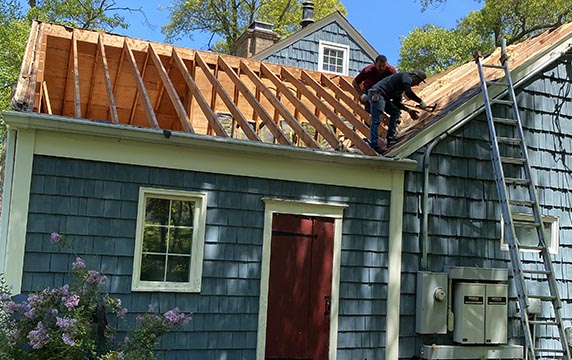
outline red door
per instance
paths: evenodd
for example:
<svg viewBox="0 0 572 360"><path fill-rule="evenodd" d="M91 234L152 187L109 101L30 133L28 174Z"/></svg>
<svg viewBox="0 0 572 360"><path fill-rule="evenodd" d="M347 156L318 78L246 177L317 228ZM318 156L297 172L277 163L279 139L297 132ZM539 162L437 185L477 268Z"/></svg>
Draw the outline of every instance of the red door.
<svg viewBox="0 0 572 360"><path fill-rule="evenodd" d="M272 232L266 339L265 359L295 359L328 360L333 246L334 220L327 218L280 214L274 214Z"/></svg>

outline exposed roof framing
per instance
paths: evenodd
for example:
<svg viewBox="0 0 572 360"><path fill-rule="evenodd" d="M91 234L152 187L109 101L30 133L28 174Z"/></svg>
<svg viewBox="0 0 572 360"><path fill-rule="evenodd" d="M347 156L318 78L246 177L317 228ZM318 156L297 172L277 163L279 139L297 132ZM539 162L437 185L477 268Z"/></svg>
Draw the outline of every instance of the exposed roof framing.
<svg viewBox="0 0 572 360"><path fill-rule="evenodd" d="M316 149L353 151L367 155L377 155L362 139L368 136L369 115L356 102L356 95L347 78L226 55L198 51L114 35L74 29L47 23L34 22L31 33L14 102L21 110L136 126L272 143Z"/></svg>

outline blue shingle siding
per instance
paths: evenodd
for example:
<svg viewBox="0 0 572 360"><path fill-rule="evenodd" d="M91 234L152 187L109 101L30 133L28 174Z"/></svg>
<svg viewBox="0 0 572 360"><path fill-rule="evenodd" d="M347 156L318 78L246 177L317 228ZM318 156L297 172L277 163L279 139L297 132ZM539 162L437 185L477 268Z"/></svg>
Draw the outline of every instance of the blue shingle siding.
<svg viewBox="0 0 572 360"><path fill-rule="evenodd" d="M264 219L264 197L344 203L349 205L345 211L342 232L341 276L338 359L382 358L384 351L386 298L387 294L387 250L390 198L388 192L205 173L143 167L40 156L34 159L23 282L23 291L27 292L47 286L59 286L71 280L69 272L76 253L84 258L89 268L100 269L108 276L106 288L130 310L128 321L133 323L137 314L147 311L149 304L163 312L176 306L187 312L193 312L189 330L168 335L161 342L160 359L254 359L256 349ZM201 294L130 292L139 187L150 187L208 192L202 287ZM50 245L50 232L61 232L72 245L72 249L57 249Z"/></svg>
<svg viewBox="0 0 572 360"><path fill-rule="evenodd" d="M480 115L464 127L441 142L434 148L430 159L429 198L429 271L443 272L452 266L473 266L511 269L508 253L500 250L500 213L490 158L490 145L488 139L488 127L484 115ZM560 217L560 243L559 254L553 257L555 274L559 282L560 294L563 300L563 315L565 321L572 321L572 294L569 289L572 276L572 194L569 189L572 182L572 108L569 100L572 94L568 65L556 62L516 90L527 143L543 214ZM403 246L403 279L409 281L408 273L414 274L416 268L407 264L419 262L420 255L418 230L422 215L415 201L422 198L422 173L407 174L404 214L404 242L413 242ZM434 337L417 335L414 328L406 325L414 322L415 295L409 287L402 287L402 301L401 344L413 343L417 346L400 346L400 357L407 358L417 354L420 345L433 343L452 344L451 334ZM513 317L509 321L509 342L522 342L522 332L519 320ZM516 290L509 270L509 314L516 313ZM537 264L539 259L537 254L530 253L523 256L529 264ZM422 163L424 151L420 151L411 157ZM541 332L537 335L550 337L549 333Z"/></svg>
<svg viewBox="0 0 572 360"><path fill-rule="evenodd" d="M263 60L273 63L298 67L311 70L318 70L319 42L324 41L349 46L349 76L355 76L366 66L373 63L373 59L368 55L364 49L360 47L356 41L350 37L348 33L336 22L332 22L301 39L267 57Z"/></svg>

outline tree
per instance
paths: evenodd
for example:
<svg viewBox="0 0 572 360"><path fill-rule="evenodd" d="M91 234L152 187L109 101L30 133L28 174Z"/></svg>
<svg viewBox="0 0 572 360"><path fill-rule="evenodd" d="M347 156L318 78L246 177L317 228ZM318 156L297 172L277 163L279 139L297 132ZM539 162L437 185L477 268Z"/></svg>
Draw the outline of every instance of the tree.
<svg viewBox="0 0 572 360"><path fill-rule="evenodd" d="M209 49L224 53L233 53L235 41L250 24L255 20L271 23L275 26L274 31L283 36L290 34L298 28L302 12L299 0L174 0L168 8L170 12L170 23L164 26L162 30L169 42L187 36L192 38L194 32L206 32L211 34L211 38L208 44ZM314 19L317 20L337 10L346 15L346 10L339 0L324 0L315 3ZM211 44L214 39L216 41L214 45Z"/></svg>
<svg viewBox="0 0 572 360"><path fill-rule="evenodd" d="M429 75L441 72L452 66L469 61L476 50L482 50L482 43L480 37L472 33L464 34L459 30L448 30L444 28L433 25L427 25L421 28L416 28L404 38L402 38L402 45L400 51L400 59L397 66L402 70L412 70L418 68L424 69Z"/></svg>
<svg viewBox="0 0 572 360"><path fill-rule="evenodd" d="M400 67L420 67L435 71L442 71L449 67L464 63L472 57L474 51L478 50L485 54L501 44L503 38L508 45L522 41L548 29L556 27L572 20L572 0L484 0L484 4L481 10L471 12L464 18L459 21L455 29L448 30L427 26L420 29L416 28L402 40ZM420 0L423 12L430 6L440 6L448 0Z"/></svg>

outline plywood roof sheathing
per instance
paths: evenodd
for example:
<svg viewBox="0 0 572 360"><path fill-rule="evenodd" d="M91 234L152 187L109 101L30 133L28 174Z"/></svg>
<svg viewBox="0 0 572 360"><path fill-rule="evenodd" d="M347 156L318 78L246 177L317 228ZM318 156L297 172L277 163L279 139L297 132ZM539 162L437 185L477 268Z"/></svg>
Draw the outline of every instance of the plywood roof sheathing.
<svg viewBox="0 0 572 360"><path fill-rule="evenodd" d="M108 111L111 111L112 118L112 122L117 124L119 121L114 94L113 91L113 86L111 80L107 58L105 48L103 41L103 35L99 33L98 40L98 44L99 52L101 55L102 61L102 65L104 76L107 95L108 105Z"/></svg>

